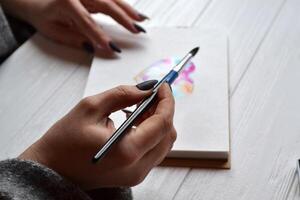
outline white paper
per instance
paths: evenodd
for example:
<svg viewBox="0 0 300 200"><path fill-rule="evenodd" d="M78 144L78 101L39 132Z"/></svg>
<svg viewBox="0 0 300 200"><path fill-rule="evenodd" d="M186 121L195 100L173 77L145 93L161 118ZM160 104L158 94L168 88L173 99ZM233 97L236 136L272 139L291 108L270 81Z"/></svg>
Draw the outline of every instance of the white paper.
<svg viewBox="0 0 300 200"><path fill-rule="evenodd" d="M196 66L196 72L192 75L195 85L192 95L176 99L176 110L174 120L174 124L177 131L177 139L171 152L168 156L172 157L226 159L229 155L230 148L229 137L229 115L228 80L227 45L227 38L224 32L216 30L193 28L184 29L172 28L155 28L149 29L147 34L132 35L120 29L104 27L112 36L115 42L121 47L123 51L117 59L110 59L95 57L91 68L84 96L93 95L114 87L118 85L135 84L134 76L155 62L161 59L176 56L181 58L188 52L196 46L200 46L200 50L193 60ZM125 119L123 112L117 112L112 117L116 124L120 124Z"/></svg>

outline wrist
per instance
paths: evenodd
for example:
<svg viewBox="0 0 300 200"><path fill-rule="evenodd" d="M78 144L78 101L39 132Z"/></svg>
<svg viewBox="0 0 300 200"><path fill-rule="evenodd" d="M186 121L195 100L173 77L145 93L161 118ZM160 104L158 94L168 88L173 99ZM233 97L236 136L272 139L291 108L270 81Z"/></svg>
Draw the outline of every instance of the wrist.
<svg viewBox="0 0 300 200"><path fill-rule="evenodd" d="M39 141L38 141L32 145L28 148L22 153L18 156L19 159L26 160L30 160L41 164L49 168L51 168L49 161L47 157L47 154L43 153L43 148L40 147Z"/></svg>

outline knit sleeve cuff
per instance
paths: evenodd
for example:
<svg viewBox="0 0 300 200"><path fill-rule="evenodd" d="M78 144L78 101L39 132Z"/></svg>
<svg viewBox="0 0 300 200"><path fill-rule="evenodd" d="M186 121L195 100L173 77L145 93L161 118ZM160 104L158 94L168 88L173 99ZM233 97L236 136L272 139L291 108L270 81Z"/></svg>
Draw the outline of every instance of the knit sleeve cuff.
<svg viewBox="0 0 300 200"><path fill-rule="evenodd" d="M74 184L64 178L54 171L38 163L29 160L9 159L0 162L0 199L67 199L79 199L86 200L95 199L130 200L132 199L131 190L127 188L103 188L85 192Z"/></svg>

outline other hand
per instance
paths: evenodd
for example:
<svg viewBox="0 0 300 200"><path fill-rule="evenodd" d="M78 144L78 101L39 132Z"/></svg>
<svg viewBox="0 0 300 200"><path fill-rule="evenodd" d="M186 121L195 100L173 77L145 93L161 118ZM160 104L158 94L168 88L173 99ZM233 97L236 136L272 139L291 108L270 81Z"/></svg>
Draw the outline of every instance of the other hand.
<svg viewBox="0 0 300 200"><path fill-rule="evenodd" d="M135 22L142 21L148 18L146 16L138 12L123 0L24 0L1 0L5 11L32 24L37 30L51 39L67 45L83 48L89 52L93 52L102 49L111 52L121 52L121 50L91 17L90 13L102 13L110 16L120 24L133 33L145 32L145 30Z"/></svg>

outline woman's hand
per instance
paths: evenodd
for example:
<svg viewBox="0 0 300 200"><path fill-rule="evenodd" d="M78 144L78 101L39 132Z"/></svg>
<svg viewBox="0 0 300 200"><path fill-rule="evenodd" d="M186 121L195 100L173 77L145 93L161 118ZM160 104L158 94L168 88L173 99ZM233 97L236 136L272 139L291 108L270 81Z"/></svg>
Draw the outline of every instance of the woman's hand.
<svg viewBox="0 0 300 200"><path fill-rule="evenodd" d="M120 24L133 33L146 32L143 28L135 23L137 21L142 21L148 18L145 15L141 14L132 8L132 7L122 0L0 0L3 6L5 11L13 15L26 21L31 24L39 31L50 38L60 43L66 44L70 46L74 46L82 48L90 52L94 52L95 50L102 49L109 51L122 52L119 48L101 28L95 22L91 17L90 13L102 13L110 16Z"/></svg>
<svg viewBox="0 0 300 200"><path fill-rule="evenodd" d="M151 90L143 91L134 86L120 86L100 94L83 99L78 105L59 121L40 139L19 156L20 158L34 160L47 166L85 189L90 189L98 187L113 186L132 186L141 182L152 168L158 165L164 158L170 150L176 138L176 132L173 126L174 105L174 101L169 85L165 84L159 90L156 102L148 112L144 114L143 119L136 123L136 127L129 130L118 142L114 144L110 150L98 163L94 164L91 161L94 155L113 133L115 129L113 121L108 117L111 113L124 108L138 103L147 96L151 94Z"/></svg>

